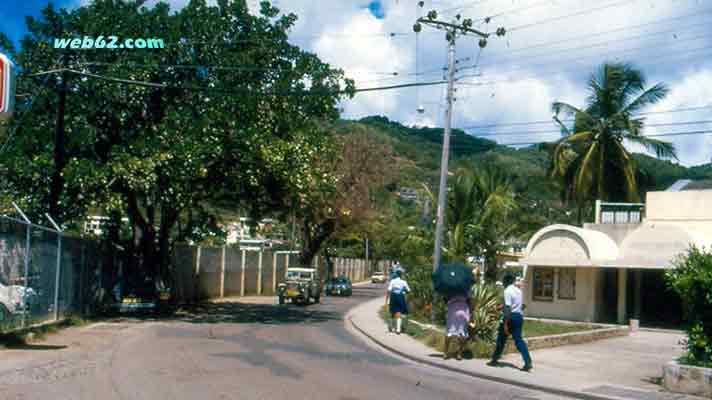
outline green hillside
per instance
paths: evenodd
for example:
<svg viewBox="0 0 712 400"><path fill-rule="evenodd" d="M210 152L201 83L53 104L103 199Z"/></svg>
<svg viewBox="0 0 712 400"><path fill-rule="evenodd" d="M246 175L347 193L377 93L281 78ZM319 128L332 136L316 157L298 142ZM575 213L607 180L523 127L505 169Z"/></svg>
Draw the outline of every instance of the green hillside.
<svg viewBox="0 0 712 400"><path fill-rule="evenodd" d="M460 130L453 130L451 138L451 147L450 170L456 169L460 165L466 165L474 169L489 166L504 170L511 176L518 194L526 205L548 223L559 222L572 222L574 211L560 202L561 187L547 176L548 160L548 153L537 146L518 149L497 145L496 142L471 136ZM391 145L397 158L397 171L393 186L419 187L422 182L434 187L437 183L441 153L443 128L418 128L408 127L380 116L362 118L358 123L370 127L375 134ZM712 179L712 164L709 164L688 168L672 162L636 153L634 157L638 164L641 174L640 182L641 192L653 190L664 190L679 179Z"/></svg>

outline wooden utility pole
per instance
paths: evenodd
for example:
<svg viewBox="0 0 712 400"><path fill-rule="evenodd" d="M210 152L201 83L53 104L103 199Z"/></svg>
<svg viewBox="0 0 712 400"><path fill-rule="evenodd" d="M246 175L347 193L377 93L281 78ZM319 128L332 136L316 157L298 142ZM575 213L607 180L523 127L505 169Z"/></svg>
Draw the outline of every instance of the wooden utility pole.
<svg viewBox="0 0 712 400"><path fill-rule="evenodd" d="M479 43L480 48L484 48L487 44L487 39L491 34L472 29L473 21L469 19L462 19L459 13L455 18L455 22L438 21L437 11L429 11L426 17L419 17L413 28L414 32L419 33L422 29L422 25L445 31L448 50L447 90L444 133L441 160L440 177L436 217L436 226L433 259L433 272L437 269L440 264L447 189L447 178L449 158L449 150L455 88L454 88L456 69L456 40L459 35L465 36L472 35L480 38ZM498 28L496 34L502 37L506 31L502 28ZM432 319L435 319L435 307L432 307ZM417 3L422 7L424 2Z"/></svg>

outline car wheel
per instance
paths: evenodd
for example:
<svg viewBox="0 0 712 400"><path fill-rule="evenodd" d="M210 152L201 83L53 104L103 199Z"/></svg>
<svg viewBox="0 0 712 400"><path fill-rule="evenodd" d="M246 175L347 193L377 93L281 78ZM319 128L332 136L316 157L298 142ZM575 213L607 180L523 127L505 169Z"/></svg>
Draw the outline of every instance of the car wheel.
<svg viewBox="0 0 712 400"><path fill-rule="evenodd" d="M279 305L283 305L285 304L285 300L283 296L278 296L278 301Z"/></svg>
<svg viewBox="0 0 712 400"><path fill-rule="evenodd" d="M314 301L316 304L320 303L320 296L316 296L314 299Z"/></svg>

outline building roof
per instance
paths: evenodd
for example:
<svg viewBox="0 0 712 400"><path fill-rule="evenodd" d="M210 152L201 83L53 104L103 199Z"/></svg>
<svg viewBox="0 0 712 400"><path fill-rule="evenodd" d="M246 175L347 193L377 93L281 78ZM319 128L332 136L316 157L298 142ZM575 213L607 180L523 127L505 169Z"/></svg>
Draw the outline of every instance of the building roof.
<svg viewBox="0 0 712 400"><path fill-rule="evenodd" d="M535 234L528 243L525 257L519 262L523 264L559 266L596 266L606 262L611 262L618 258L619 250L615 242L606 234L596 231L568 225L552 225L542 229Z"/></svg>
<svg viewBox="0 0 712 400"><path fill-rule="evenodd" d="M676 224L653 222L648 222L643 224L628 235L622 242L620 247L621 257L614 262L603 266L611 266L621 268L661 269L670 267L678 256L685 253L692 244L701 247L710 245L703 234L692 230L682 225Z"/></svg>
<svg viewBox="0 0 712 400"><path fill-rule="evenodd" d="M712 238L691 226L676 223L653 221L647 221L629 232L618 246L609 236L602 232L565 225L553 225L542 229L530 240L525 257L520 262L524 265L570 267L598 267L652 269L663 269L671 267L676 259L693 245L700 247L711 247Z"/></svg>
<svg viewBox="0 0 712 400"><path fill-rule="evenodd" d="M712 190L712 179L701 180L681 179L670 186L666 191L670 192L674 192L696 190Z"/></svg>

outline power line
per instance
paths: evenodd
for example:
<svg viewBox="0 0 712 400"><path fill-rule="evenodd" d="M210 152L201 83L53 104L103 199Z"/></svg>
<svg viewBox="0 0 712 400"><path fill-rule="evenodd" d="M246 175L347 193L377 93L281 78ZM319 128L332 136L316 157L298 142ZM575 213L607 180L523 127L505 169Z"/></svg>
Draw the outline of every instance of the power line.
<svg viewBox="0 0 712 400"><path fill-rule="evenodd" d="M590 70L589 66L568 67L564 68L556 66L540 69L538 74L533 74L525 76L520 76L485 82L460 82L461 85L474 86L496 85L502 83L509 83L541 79L546 72L572 72L585 70ZM679 60L673 59L669 56L674 55L678 57L688 57L692 54L704 51L703 55L707 53L712 49L712 45L676 52L670 52L662 54L656 54L642 59L653 58L650 62L643 62L637 61L635 65L653 65L657 66L679 62ZM518 66L504 71L511 73L516 72L525 68L524 66ZM582 59L593 57L597 57L597 55L579 57L571 61L578 61ZM527 67L545 65L549 64L534 64L526 66ZM467 69L470 67L465 67L461 69ZM664 61L658 61L664 58Z"/></svg>
<svg viewBox="0 0 712 400"><path fill-rule="evenodd" d="M607 47L611 45L610 39L607 41L599 42L568 48L551 50L523 56L529 59L533 58L548 57L556 54L584 50L599 47ZM633 36L615 39L617 44L621 42L625 42L652 36L662 35L679 32L695 27L709 27L712 22L710 21L703 21L696 24L687 24L684 29L675 28L662 31L650 32ZM517 60L517 57L501 57L493 59L496 61L485 65L498 65ZM677 43L708 37L711 34L707 33L707 34L695 36L690 38L680 39ZM649 47L637 47L636 49L645 49ZM519 52L526 50L524 47Z"/></svg>
<svg viewBox="0 0 712 400"><path fill-rule="evenodd" d="M702 135L707 135L712 134L712 130L705 130L701 131L681 132L667 133L659 134L645 135L642 137L668 137L679 136ZM502 146L520 146L533 145L547 143L556 143L554 142L541 141L537 142L525 142L503 143L497 143Z"/></svg>
<svg viewBox="0 0 712 400"><path fill-rule="evenodd" d="M534 131L523 131L507 132L485 133L476 133L475 136L480 137L514 136L530 135L541 134L561 134L561 130L538 130ZM712 120L704 120L702 121L692 121L680 122L666 123L648 124L644 124L644 128L651 127L676 126L711 124ZM460 129L470 129L465 127Z"/></svg>
<svg viewBox="0 0 712 400"><path fill-rule="evenodd" d="M541 120L537 121L515 122L468 126L462 127L459 129L466 130L473 129L492 128L502 126L527 126L532 125L555 124L555 121L551 120ZM685 112L712 109L712 104L708 104L710 105L674 109L643 112L637 113L637 115L652 115ZM561 122L573 122L573 119L565 119Z"/></svg>
<svg viewBox="0 0 712 400"><path fill-rule="evenodd" d="M577 62L583 59L606 57L613 55L618 57L632 53L634 54L642 50L648 50L651 46L640 46L638 47L632 47L615 50L609 50L604 54L596 54L598 53L584 55L574 56L562 59L557 59L556 62L560 63L569 61L573 61ZM489 67L526 61L531 58L547 57L550 54L542 54L529 57L525 56L520 60L514 58L494 63L485 64L481 67ZM711 45L692 49L683 49L679 51L669 52L662 54L666 57L676 54L685 54L685 53L709 49ZM712 33L709 32L688 38L679 39L677 43L669 43L672 45L684 42L695 41L712 36ZM509 68L510 71L519 69L530 68L534 66L544 66L550 64L552 60L517 66L516 68ZM582 49L593 47L600 47L604 45L597 45L595 46L585 46L556 51L551 53L571 52ZM660 57L660 53L652 55L652 57ZM460 69L465 69L469 67L464 67ZM649 56L643 56L644 59ZM558 71L562 68L556 68Z"/></svg>
<svg viewBox="0 0 712 400"><path fill-rule="evenodd" d="M214 88L191 86L178 86L152 82L111 77L68 69L56 70L33 74L35 76L50 74L60 72L68 72L77 75L101 80L116 83L148 87L156 88L208 92L228 94L246 93L268 95L279 95L283 96L294 95L303 95L307 96L316 95L328 95L349 94L348 90L324 91L313 90L274 92L259 92L254 90L244 89L233 89L229 90ZM389 90L412 87L441 85L447 83L446 81L432 81L434 82L410 83L375 87L357 88L352 91L355 93Z"/></svg>
<svg viewBox="0 0 712 400"><path fill-rule="evenodd" d="M532 49L550 46L595 37L631 30L638 29L651 25L656 25L664 23L712 13L712 8L708 8L700 11L675 17L661 19L633 26L625 26L610 30L577 36L548 42L544 42L521 48L509 49L508 53L518 53L523 51L527 51Z"/></svg>
<svg viewBox="0 0 712 400"><path fill-rule="evenodd" d="M508 32L512 32L527 29L539 25L543 24L557 21L568 18L573 17L589 14L595 12L601 11L606 9L615 7L619 7L627 3L634 2L638 0L624 0L611 3L604 6L597 7L572 13L542 20L536 22L530 23L508 28Z"/></svg>

